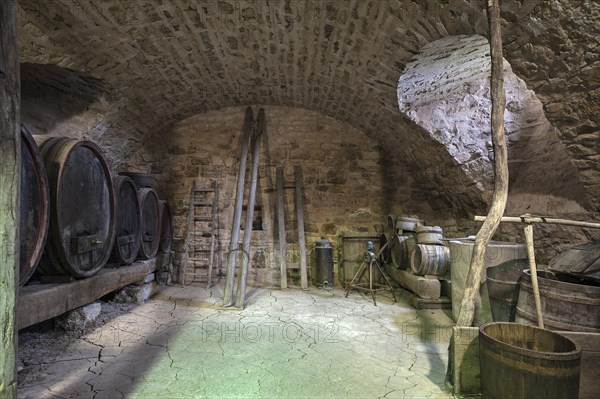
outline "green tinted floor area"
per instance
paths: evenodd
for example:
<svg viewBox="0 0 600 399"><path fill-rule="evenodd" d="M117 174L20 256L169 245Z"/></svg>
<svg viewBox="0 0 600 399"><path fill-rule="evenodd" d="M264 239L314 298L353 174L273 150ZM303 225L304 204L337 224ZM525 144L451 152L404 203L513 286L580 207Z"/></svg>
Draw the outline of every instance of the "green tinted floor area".
<svg viewBox="0 0 600 399"><path fill-rule="evenodd" d="M197 286L163 286L153 298L129 312L115 318L67 346L60 356L47 360L44 371L34 383L20 387L19 398L335 398L450 398L444 387L448 346L453 323L443 310L416 310L407 305L407 296L398 290L399 302L394 304L388 294L377 295L377 306L366 296L352 291L347 299L341 290L282 290L251 289L245 310L220 308L222 285L207 289Z"/></svg>

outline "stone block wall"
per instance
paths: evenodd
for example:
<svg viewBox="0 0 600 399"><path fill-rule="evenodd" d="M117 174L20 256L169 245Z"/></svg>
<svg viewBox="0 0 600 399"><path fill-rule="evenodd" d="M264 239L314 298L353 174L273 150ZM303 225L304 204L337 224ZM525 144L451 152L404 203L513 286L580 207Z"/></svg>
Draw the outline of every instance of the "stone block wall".
<svg viewBox="0 0 600 399"><path fill-rule="evenodd" d="M387 215L408 213L418 215L430 215L432 211L426 199L422 200L414 193L419 190L412 176L394 156L394 152L373 141L354 127L314 111L298 108L266 106L266 134L263 138L257 190L257 205L262 221L262 231L253 231L251 261L256 284L268 284L279 280L276 252L277 248L275 170L278 165L283 165L286 182L293 182L294 165L302 165L304 189L304 212L307 243L311 260L315 240L324 237L337 244L342 235L378 236L383 233ZM235 199L236 178L239 166L244 107L236 107L203 113L176 124L169 132L153 136L126 164L124 169L152 173L156 181L156 189L166 197L172 205L175 222L175 251L182 255L185 249L190 190L194 182L201 187L217 182L219 186L219 232L222 263L226 260ZM295 258L297 236L293 189L286 189L286 225L291 261ZM259 107L254 106L255 116ZM246 175L249 182L249 169Z"/></svg>

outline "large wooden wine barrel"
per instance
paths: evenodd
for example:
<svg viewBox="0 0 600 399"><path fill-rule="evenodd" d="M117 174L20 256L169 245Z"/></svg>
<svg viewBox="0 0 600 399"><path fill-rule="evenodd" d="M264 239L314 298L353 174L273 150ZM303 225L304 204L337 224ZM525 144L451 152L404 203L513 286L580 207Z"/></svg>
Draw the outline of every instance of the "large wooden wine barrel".
<svg viewBox="0 0 600 399"><path fill-rule="evenodd" d="M48 183L44 163L37 145L25 127L21 125L21 171L20 194L20 229L19 233L20 245L19 285L24 285L29 279L35 270L41 257L47 236L49 223L49 194Z"/></svg>
<svg viewBox="0 0 600 399"><path fill-rule="evenodd" d="M45 247L45 258L40 264L40 270L45 274L69 274L80 279L93 275L102 268L110 256L115 234L115 199L111 175L103 152L94 142L58 137L43 140L40 146L40 151L45 164L49 183L50 199L50 220L49 235Z"/></svg>
<svg viewBox="0 0 600 399"><path fill-rule="evenodd" d="M439 245L431 245L417 244L412 248L411 255L410 264L412 272L416 275L431 275L442 276L450 269L450 253L447 247Z"/></svg>
<svg viewBox="0 0 600 399"><path fill-rule="evenodd" d="M138 195L138 188L132 179L126 176L118 176L114 180L116 203L116 235L111 256L111 261L121 264L130 264L136 259L139 250L141 233L141 208Z"/></svg>
<svg viewBox="0 0 600 399"><path fill-rule="evenodd" d="M150 259L156 256L160 242L160 215L159 200L155 191L150 188L143 188L138 190L139 199L142 210L141 229L141 238L138 256L142 259Z"/></svg>
<svg viewBox="0 0 600 399"><path fill-rule="evenodd" d="M171 250L173 233L173 229L172 214L170 208L166 200L159 200L160 210L160 241L159 248L162 253L169 253Z"/></svg>

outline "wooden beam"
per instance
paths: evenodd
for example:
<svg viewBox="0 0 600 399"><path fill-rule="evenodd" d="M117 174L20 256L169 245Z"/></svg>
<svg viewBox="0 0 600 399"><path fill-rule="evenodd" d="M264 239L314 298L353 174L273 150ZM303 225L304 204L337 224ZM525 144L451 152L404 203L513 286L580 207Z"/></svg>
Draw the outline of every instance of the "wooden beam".
<svg viewBox="0 0 600 399"><path fill-rule="evenodd" d="M470 267L467 278L465 292L461 304L457 325L464 326L471 326L474 318L475 302L479 292L484 263L485 254L487 245L496 231L504 212L508 195L508 185L509 181L508 170L507 150L504 128L505 95L503 85L503 65L504 61L502 52L501 21L498 0L488 0L487 5L490 36L491 68L491 89L492 111L491 117L492 139L494 154L494 187L492 203L486 220L477 234L473 250Z"/></svg>
<svg viewBox="0 0 600 399"><path fill-rule="evenodd" d="M250 247L252 235L253 219L258 178L258 174L260 154L261 139L264 131L265 121L265 116L264 109L261 108L258 113L253 148L251 174L251 181L247 206L243 245L242 264L239 274L236 301L236 307L243 308L244 306L248 271L250 258Z"/></svg>
<svg viewBox="0 0 600 399"><path fill-rule="evenodd" d="M158 254L157 258L136 262L131 265L117 268L103 268L96 275L69 283L57 284L43 284L31 285L22 287L19 295L17 308L18 312L18 330L41 322L57 316L76 308L92 303L108 293L115 291L129 284L140 281L147 275L169 264L170 256L166 254Z"/></svg>
<svg viewBox="0 0 600 399"><path fill-rule="evenodd" d="M307 253L305 235L303 208L303 197L304 193L302 171L300 165L295 165L295 197L297 217L299 242L300 262L301 286L302 289L308 289L307 268Z"/></svg>
<svg viewBox="0 0 600 399"><path fill-rule="evenodd" d="M277 166L276 171L277 201L277 218L278 222L279 254L281 278L280 283L282 289L287 289L287 276L286 253L286 235L285 224L284 179L283 166Z"/></svg>
<svg viewBox="0 0 600 399"><path fill-rule="evenodd" d="M245 116L243 127L242 146L239 171L237 181L236 197L229 249L224 292L223 297L223 306L226 307L232 306L234 300L233 295L235 279L235 272L237 261L237 254L239 242L240 227L242 210L245 178L247 158L249 150L250 138L250 133L253 127L254 121L252 107L246 107Z"/></svg>
<svg viewBox="0 0 600 399"><path fill-rule="evenodd" d="M16 0L1 0L0 5L0 222L0 392L0 398L16 398L17 388L16 356L17 352L16 326L16 301L18 282L19 260L19 216L20 212L19 201L21 163L20 143L20 75L18 49Z"/></svg>
<svg viewBox="0 0 600 399"><path fill-rule="evenodd" d="M502 217L501 222L522 223L528 224L532 223L536 223L557 224L573 226L588 228L596 228L600 229L600 223L580 221L576 221L567 219L563 219L542 217L529 215L525 215L517 217ZM485 221L487 217L483 216L475 216L474 219L476 221Z"/></svg>

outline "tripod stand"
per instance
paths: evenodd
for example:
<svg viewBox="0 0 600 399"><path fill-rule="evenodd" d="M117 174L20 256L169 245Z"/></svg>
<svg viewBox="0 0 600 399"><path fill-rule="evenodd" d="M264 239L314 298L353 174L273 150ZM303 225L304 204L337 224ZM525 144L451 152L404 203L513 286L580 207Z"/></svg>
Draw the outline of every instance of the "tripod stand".
<svg viewBox="0 0 600 399"><path fill-rule="evenodd" d="M370 250L369 246L367 246L367 250L363 256L363 262L347 287L345 297L348 297L349 293L352 289L370 292L375 306L377 306L375 296L376 291L389 290L391 292L395 302L397 302L397 298L389 280L386 274L384 273L377 260L377 256L372 252ZM373 273L375 266L379 271L379 273L383 276L386 283L385 285L373 281ZM368 268L368 283L363 283L359 282L367 271Z"/></svg>

